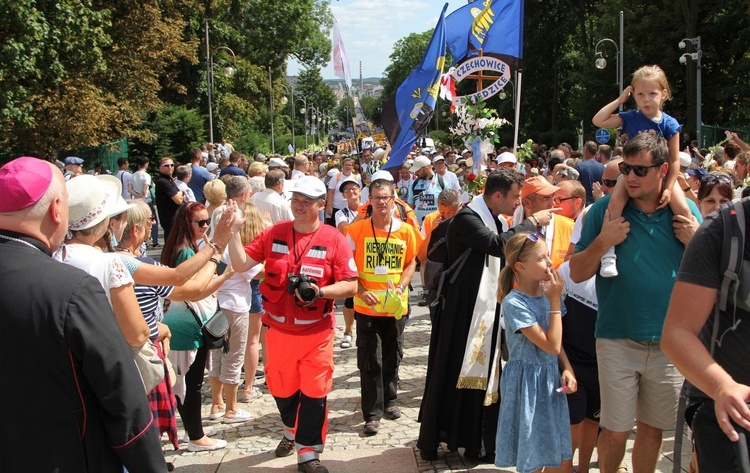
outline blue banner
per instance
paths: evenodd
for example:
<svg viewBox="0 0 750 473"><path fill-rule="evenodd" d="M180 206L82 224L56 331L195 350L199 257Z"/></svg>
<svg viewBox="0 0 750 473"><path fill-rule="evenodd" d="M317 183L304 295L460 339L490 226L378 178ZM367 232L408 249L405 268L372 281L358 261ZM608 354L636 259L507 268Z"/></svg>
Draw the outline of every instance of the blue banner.
<svg viewBox="0 0 750 473"><path fill-rule="evenodd" d="M446 40L448 49L453 57L453 66L467 58L478 56L478 49L483 50L483 55L495 57L507 63L515 70L520 68L523 51L523 32L524 4L523 0L476 0L450 14L446 19Z"/></svg>
<svg viewBox="0 0 750 473"><path fill-rule="evenodd" d="M391 144L391 155L387 163L382 166L383 169L400 168L415 142L416 138L420 136L428 126L434 112L439 91L441 76L445 62L445 13L448 3L443 8L422 62L403 82L392 97L385 103L382 114L384 130Z"/></svg>

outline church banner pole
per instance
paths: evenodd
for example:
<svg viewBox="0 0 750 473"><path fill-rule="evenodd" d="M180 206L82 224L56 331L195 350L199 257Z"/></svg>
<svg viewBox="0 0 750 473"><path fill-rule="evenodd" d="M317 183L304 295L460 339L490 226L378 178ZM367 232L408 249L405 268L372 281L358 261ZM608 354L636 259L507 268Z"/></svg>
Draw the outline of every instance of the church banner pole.
<svg viewBox="0 0 750 473"><path fill-rule="evenodd" d="M516 89L516 93L514 99L516 101L514 123L514 141L513 146L514 152L517 152L518 148L519 127L520 111L520 101L522 86L522 72L517 70Z"/></svg>

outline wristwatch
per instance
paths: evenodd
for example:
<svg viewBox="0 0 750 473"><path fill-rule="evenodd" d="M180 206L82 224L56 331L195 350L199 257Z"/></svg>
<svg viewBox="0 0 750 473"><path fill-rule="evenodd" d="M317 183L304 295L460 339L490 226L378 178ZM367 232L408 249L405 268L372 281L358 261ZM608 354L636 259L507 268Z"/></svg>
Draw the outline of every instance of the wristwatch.
<svg viewBox="0 0 750 473"><path fill-rule="evenodd" d="M324 297L324 293L322 288L319 287L318 294L317 293L317 298L319 299Z"/></svg>
<svg viewBox="0 0 750 473"><path fill-rule="evenodd" d="M402 293L405 291L405 286L400 284L397 287L401 289Z"/></svg>

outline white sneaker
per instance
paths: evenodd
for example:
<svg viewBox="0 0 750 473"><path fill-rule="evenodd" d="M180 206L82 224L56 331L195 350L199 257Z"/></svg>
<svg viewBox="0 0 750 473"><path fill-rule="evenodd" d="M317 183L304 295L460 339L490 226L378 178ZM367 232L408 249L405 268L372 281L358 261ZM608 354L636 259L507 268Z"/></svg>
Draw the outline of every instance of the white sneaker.
<svg viewBox="0 0 750 473"><path fill-rule="evenodd" d="M222 421L224 424L228 424L241 423L249 421L253 419L252 415L248 412L242 409L238 409L233 418L229 418L225 415Z"/></svg>
<svg viewBox="0 0 750 473"><path fill-rule="evenodd" d="M204 434L209 437L212 437L218 434L218 430L217 429L213 427L209 427L208 429L204 430ZM181 444L182 443L188 443L189 441L189 437L187 433L185 433L180 439Z"/></svg>
<svg viewBox="0 0 750 473"><path fill-rule="evenodd" d="M352 342L353 338L352 339L352 334L348 332L346 332L343 337L341 343L340 341L340 346L342 349L346 349L351 347Z"/></svg>
<svg viewBox="0 0 750 473"><path fill-rule="evenodd" d="M618 271L616 265L616 256L604 256L601 260L601 264L600 273L601 277L608 278L616 277L618 275Z"/></svg>
<svg viewBox="0 0 750 473"><path fill-rule="evenodd" d="M218 412L209 414L209 419L212 420L217 420L223 417L225 413L225 410L223 410Z"/></svg>
<svg viewBox="0 0 750 473"><path fill-rule="evenodd" d="M212 451L222 449L226 447L228 441L220 439L217 439L215 444L207 446L199 445L195 444L191 442L188 443L188 451L193 452Z"/></svg>
<svg viewBox="0 0 750 473"><path fill-rule="evenodd" d="M257 387L253 386L250 391L246 389L242 391L242 399L239 401L245 403L253 401L261 397L263 392Z"/></svg>

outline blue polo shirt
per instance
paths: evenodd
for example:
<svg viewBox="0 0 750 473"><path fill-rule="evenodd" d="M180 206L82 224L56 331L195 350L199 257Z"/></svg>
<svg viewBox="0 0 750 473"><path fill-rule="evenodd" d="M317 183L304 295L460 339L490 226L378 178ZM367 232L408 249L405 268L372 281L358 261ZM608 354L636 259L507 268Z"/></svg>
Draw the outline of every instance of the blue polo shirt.
<svg viewBox="0 0 750 473"><path fill-rule="evenodd" d="M206 183L215 177L203 167L198 165L192 164L192 175L191 179L188 183L188 187L193 191L197 201L202 203L205 202L205 198L203 189Z"/></svg>
<svg viewBox="0 0 750 473"><path fill-rule="evenodd" d="M653 341L660 340L663 325L676 276L685 247L674 235L672 224L673 212L668 207L648 216L629 201L622 214L630 224L630 230L624 242L616 246L618 276L611 278L603 278L596 272L596 291L599 305L595 336L599 338L626 338L638 341ZM576 246L576 253L585 250L601 231L604 215L611 197L605 196L593 204L585 219L581 237ZM701 216L695 204L687 200L693 215L701 222Z"/></svg>
<svg viewBox="0 0 750 473"><path fill-rule="evenodd" d="M219 177L222 177L226 175L240 176L247 177L246 172L234 164L230 164L220 171Z"/></svg>

